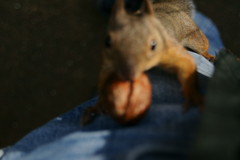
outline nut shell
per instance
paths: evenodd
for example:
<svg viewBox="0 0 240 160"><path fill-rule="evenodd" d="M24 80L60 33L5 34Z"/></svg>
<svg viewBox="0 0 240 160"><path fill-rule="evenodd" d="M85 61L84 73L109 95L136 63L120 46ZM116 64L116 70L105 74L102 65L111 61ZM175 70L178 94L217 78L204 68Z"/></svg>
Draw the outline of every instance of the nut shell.
<svg viewBox="0 0 240 160"><path fill-rule="evenodd" d="M126 81L115 79L111 79L107 84L105 88L105 96L103 100L104 102L104 107L106 111L106 113L116 120L120 123L124 124L133 123L137 121L142 117L149 107L151 103L151 85L150 83L147 75L143 73L137 78L131 81Z"/></svg>

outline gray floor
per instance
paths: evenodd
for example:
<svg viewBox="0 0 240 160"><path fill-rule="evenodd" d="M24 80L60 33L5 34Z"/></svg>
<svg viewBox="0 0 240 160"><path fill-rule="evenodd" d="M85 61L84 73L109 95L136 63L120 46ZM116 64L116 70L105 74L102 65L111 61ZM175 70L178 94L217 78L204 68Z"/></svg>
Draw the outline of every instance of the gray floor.
<svg viewBox="0 0 240 160"><path fill-rule="evenodd" d="M31 130L43 124L55 116L64 112L83 102L95 94L100 61L99 57L104 38L104 32L106 25L106 21L98 12L91 1L83 1L79 0L65 1L60 2L56 0L46 1L37 0L33 1L25 0L20 1L16 0L10 0L6 1L0 1L0 71L1 75L0 84L0 147L6 146L15 142L25 134ZM222 0L195 0L197 4L198 9L213 19L221 31L223 40L227 47L236 53L240 53L239 44L240 33L238 30L240 27L240 4L239 0L230 0L226 1Z"/></svg>

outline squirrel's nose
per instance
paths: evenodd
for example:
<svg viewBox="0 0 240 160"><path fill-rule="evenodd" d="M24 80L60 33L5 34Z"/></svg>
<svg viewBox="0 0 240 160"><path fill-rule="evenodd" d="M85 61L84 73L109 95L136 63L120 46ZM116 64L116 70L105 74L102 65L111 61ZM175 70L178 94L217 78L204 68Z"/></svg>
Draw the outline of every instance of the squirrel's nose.
<svg viewBox="0 0 240 160"><path fill-rule="evenodd" d="M129 81L133 80L137 77L137 73L135 72L133 68L126 67L123 67L118 71L118 75L120 79Z"/></svg>
<svg viewBox="0 0 240 160"><path fill-rule="evenodd" d="M138 67L139 66L136 62L138 61L134 58L124 57L120 57L117 62L115 67L117 74L118 75L120 79L125 80L134 80L139 75L141 74L138 74L139 70Z"/></svg>

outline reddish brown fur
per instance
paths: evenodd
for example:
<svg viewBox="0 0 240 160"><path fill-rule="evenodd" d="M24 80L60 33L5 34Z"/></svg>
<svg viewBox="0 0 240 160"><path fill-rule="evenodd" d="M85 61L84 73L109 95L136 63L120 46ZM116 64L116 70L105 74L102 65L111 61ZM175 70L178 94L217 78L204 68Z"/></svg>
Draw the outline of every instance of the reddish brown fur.
<svg viewBox="0 0 240 160"><path fill-rule="evenodd" d="M139 11L134 14L128 14L124 8L124 0L116 0L110 20L108 30L109 42L103 53L103 58L102 69L100 73L99 90L99 102L96 107L99 112L103 112L108 106L104 105L106 100L107 93L104 93L106 85L112 85L107 83L109 76L114 74L117 77L123 80L132 80L136 79L145 71L153 67L158 66L168 71L176 74L182 86L183 94L186 100L185 105L184 104L186 110L191 104L197 104L202 110L203 106L202 98L199 94L196 88L196 66L194 60L187 52L186 47L191 49L211 60L215 58L207 53L208 47L208 40L202 32L193 21L191 17L191 4L186 0L157 0L153 6L149 0L144 0L143 11ZM155 41L156 45L154 50L151 44ZM119 115L113 115L116 117Z"/></svg>

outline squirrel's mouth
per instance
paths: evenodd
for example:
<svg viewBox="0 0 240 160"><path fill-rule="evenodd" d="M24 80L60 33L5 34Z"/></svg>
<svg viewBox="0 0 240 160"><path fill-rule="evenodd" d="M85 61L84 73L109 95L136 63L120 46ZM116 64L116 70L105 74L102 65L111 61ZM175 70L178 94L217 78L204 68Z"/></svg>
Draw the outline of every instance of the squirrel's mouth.
<svg viewBox="0 0 240 160"><path fill-rule="evenodd" d="M125 68L127 69L122 69L117 72L117 77L122 80L125 81L132 81L136 79L140 76L140 73L137 72L131 69L129 69Z"/></svg>

